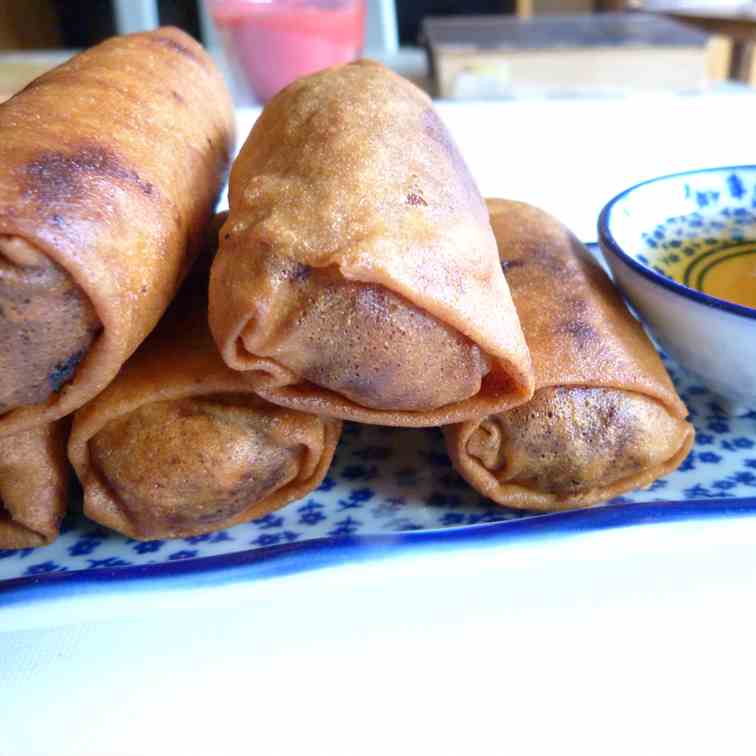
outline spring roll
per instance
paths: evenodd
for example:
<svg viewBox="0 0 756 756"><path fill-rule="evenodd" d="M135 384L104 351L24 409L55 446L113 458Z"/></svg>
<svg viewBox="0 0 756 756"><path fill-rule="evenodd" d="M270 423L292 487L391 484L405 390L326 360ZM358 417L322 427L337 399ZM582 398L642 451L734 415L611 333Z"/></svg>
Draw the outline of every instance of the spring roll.
<svg viewBox="0 0 756 756"><path fill-rule="evenodd" d="M211 273L209 318L212 332L228 366L245 374L250 386L274 403L310 412L383 425L432 426L508 409L532 395L532 372L528 352L497 254L484 203L462 158L424 92L377 63L362 61L314 74L287 87L267 104L233 166L230 179L230 215L221 232L220 249Z"/></svg>
<svg viewBox="0 0 756 756"><path fill-rule="evenodd" d="M14 435L0 438L0 549L16 549L40 546L51 542L57 537L61 520L65 512L68 492L69 472L65 449L69 421L65 419L33 428Z"/></svg>
<svg viewBox="0 0 756 756"><path fill-rule="evenodd" d="M207 274L193 273L155 331L136 352L107 389L75 414L68 455L84 488L84 513L91 519L136 539L184 537L221 529L256 518L306 495L321 483L329 467L341 430L341 422L275 406L251 393L243 376L224 365L207 326Z"/></svg>
<svg viewBox="0 0 756 756"><path fill-rule="evenodd" d="M445 429L448 450L455 467L476 489L500 505L522 509L554 510L593 505L630 490L643 487L675 469L685 458L693 443L694 429L686 420L687 409L677 394L658 354L636 319L630 314L606 274L577 239L561 223L539 209L517 202L489 199L488 204L501 258L532 356L537 386L533 399L519 407Z"/></svg>
<svg viewBox="0 0 756 756"><path fill-rule="evenodd" d="M110 39L37 79L0 108L0 343L0 436L13 434L69 414L103 389L159 320L199 248L193 229L202 229L208 222L225 175L233 138L233 106L221 76L202 47L178 29L164 28L151 32Z"/></svg>

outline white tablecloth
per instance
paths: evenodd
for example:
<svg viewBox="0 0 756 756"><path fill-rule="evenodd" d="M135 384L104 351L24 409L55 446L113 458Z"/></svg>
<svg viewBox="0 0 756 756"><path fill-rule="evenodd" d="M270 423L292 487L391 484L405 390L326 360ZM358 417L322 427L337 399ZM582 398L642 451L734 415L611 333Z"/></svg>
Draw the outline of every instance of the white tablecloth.
<svg viewBox="0 0 756 756"><path fill-rule="evenodd" d="M705 522L681 529L642 529L566 539L501 553L439 558L321 572L249 588L237 607L149 609L127 618L111 619L104 608L102 621L0 634L0 756L81 756L260 753L449 753L453 754L574 752L589 753L752 753L756 561L756 524L749 520L719 525ZM719 95L710 97L649 97L633 100L444 104L439 106L484 193L535 202L561 217L584 239L595 239L595 219L604 201L628 185L657 174L701 166L756 162L756 96ZM241 131L246 132L255 112L240 113Z"/></svg>

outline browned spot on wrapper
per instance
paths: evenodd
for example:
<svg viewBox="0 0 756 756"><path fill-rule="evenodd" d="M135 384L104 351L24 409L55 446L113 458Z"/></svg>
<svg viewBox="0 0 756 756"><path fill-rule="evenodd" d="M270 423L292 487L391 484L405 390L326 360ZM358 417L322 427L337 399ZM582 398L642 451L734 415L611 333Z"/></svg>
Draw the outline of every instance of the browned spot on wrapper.
<svg viewBox="0 0 756 756"><path fill-rule="evenodd" d="M43 152L37 159L28 163L23 169L27 190L27 196L32 196L41 203L52 203L67 202L86 195L88 180L102 178L129 183L137 187L144 196L151 196L155 193L152 183L143 180L136 171L126 166L115 152L101 145L91 144L82 146L78 151L71 153L52 151Z"/></svg>
<svg viewBox="0 0 756 756"><path fill-rule="evenodd" d="M560 255L549 252L545 246L540 246L533 258L544 270L563 281L574 277L576 272Z"/></svg>
<svg viewBox="0 0 756 756"><path fill-rule="evenodd" d="M597 341L601 336L592 325L581 320L572 320L564 323L558 328L558 331L572 336L578 348L582 348L588 344Z"/></svg>
<svg viewBox="0 0 756 756"><path fill-rule="evenodd" d="M513 260L509 261L502 258L501 261L501 265L502 271L506 272L511 269L521 267L525 265L525 262L522 260Z"/></svg>
<svg viewBox="0 0 756 756"><path fill-rule="evenodd" d="M167 37L160 35L154 35L149 38L150 40L169 48L190 59L204 66L204 62L190 49L186 46L169 37Z"/></svg>
<svg viewBox="0 0 756 756"><path fill-rule="evenodd" d="M289 280L299 282L307 280L312 270L311 266L299 263L295 263L289 270L286 270L286 276Z"/></svg>

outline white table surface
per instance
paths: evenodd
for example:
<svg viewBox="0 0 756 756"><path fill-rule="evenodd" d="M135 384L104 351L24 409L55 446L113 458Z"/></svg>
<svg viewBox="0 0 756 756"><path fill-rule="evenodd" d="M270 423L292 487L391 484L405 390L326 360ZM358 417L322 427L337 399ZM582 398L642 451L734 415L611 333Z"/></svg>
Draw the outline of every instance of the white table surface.
<svg viewBox="0 0 756 756"><path fill-rule="evenodd" d="M753 682L756 669L756 518L718 523L692 523L610 531L506 548L342 567L249 585L242 591L187 602L104 613L101 620L0 634L0 756L81 756L260 753L437 754L524 753L753 753ZM535 202L561 217L584 239L595 239L595 218L604 201L627 185L654 175L699 166L756 162L753 130L756 96L720 95L708 98L652 97L635 100L446 104L439 106L484 193ZM242 129L249 127L254 111L240 114Z"/></svg>

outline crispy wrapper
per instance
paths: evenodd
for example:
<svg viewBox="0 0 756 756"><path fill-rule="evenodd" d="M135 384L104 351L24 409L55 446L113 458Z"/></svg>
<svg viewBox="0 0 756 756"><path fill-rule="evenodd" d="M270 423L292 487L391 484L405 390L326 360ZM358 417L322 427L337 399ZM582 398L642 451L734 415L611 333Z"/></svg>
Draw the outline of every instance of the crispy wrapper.
<svg viewBox="0 0 756 756"><path fill-rule="evenodd" d="M533 360L537 388L531 401L512 410L445 428L448 449L455 467L476 489L502 506L538 510L556 510L596 504L632 489L643 487L675 469L689 453L694 437L693 427L686 421L687 409L677 394L659 356L637 320L630 314L606 274L569 230L545 212L522 203L488 199L492 225Z"/></svg>
<svg viewBox="0 0 756 756"><path fill-rule="evenodd" d="M385 425L432 426L503 410L527 399L532 393L532 369L522 332L498 258L484 203L457 149L424 92L375 62L361 61L302 78L282 91L267 105L231 169L230 210L211 275L209 316L212 331L226 364L244 373L251 387L275 403L315 413Z"/></svg>
<svg viewBox="0 0 756 756"><path fill-rule="evenodd" d="M0 438L0 549L16 549L40 546L51 542L57 537L61 520L66 510L69 476L65 447L69 424L67 419L36 427L8 437Z"/></svg>
<svg viewBox="0 0 756 756"><path fill-rule="evenodd" d="M75 414L68 455L84 487L84 513L93 520L135 538L146 539L190 536L221 529L261 516L309 493L321 483L331 462L341 431L341 422L275 406L251 393L243 375L228 368L221 359L207 325L207 275L193 273L155 331L124 366L112 385Z"/></svg>
<svg viewBox="0 0 756 756"><path fill-rule="evenodd" d="M223 181L233 141L233 108L222 77L202 47L178 29L164 28L151 32L110 39L44 75L0 107L0 312L0 338L6 348L0 356L0 435L11 435L70 413L101 391L160 319L200 246L195 231L207 225Z"/></svg>

